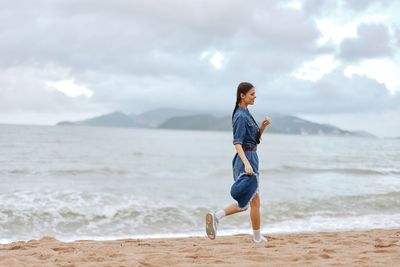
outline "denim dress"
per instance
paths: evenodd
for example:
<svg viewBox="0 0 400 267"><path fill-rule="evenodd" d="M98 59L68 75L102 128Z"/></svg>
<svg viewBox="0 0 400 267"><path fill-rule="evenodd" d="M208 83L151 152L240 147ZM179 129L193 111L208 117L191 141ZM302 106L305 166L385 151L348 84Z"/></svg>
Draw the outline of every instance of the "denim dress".
<svg viewBox="0 0 400 267"><path fill-rule="evenodd" d="M247 175L245 169L244 164L237 152L232 160L233 176L234 183L231 188L231 195L237 202L239 210L246 210L256 193L259 192L259 159L256 151L244 151L245 155L253 169L254 175ZM233 131L233 144L242 144L242 147L255 147L261 142L257 137L259 130L258 125L251 115L248 109L244 109L239 105L233 117L232 125Z"/></svg>

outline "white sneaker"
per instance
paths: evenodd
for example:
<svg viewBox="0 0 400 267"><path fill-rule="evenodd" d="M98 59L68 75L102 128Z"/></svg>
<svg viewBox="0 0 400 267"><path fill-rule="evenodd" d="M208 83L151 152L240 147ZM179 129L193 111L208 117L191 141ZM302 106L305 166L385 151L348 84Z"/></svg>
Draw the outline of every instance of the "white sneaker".
<svg viewBox="0 0 400 267"><path fill-rule="evenodd" d="M253 243L265 243L269 241L262 235L260 236L260 240L255 240L254 237L252 239Z"/></svg>
<svg viewBox="0 0 400 267"><path fill-rule="evenodd" d="M216 216L215 212L208 212L206 216L206 230L207 236L211 239L215 239L217 231L217 226L218 228L219 221Z"/></svg>

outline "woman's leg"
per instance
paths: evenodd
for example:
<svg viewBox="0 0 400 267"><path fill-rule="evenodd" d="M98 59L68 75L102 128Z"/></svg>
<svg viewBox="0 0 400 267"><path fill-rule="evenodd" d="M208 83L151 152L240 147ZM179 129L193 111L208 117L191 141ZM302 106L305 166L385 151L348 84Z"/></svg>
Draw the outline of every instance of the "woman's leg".
<svg viewBox="0 0 400 267"><path fill-rule="evenodd" d="M251 210L250 215L252 224L252 228L256 230L260 229L260 202L259 193L256 193L256 194L250 203Z"/></svg>
<svg viewBox="0 0 400 267"><path fill-rule="evenodd" d="M237 205L238 204L234 203L225 208L215 212L211 212L207 213L206 218L206 230L207 236L211 239L215 239L216 234L219 221L219 220L228 215L230 215L242 211L240 210L239 210Z"/></svg>
<svg viewBox="0 0 400 267"><path fill-rule="evenodd" d="M224 209L226 217L228 215L230 215L240 212L245 210L239 210L237 205L236 203L232 203L232 204L228 206Z"/></svg>
<svg viewBox="0 0 400 267"><path fill-rule="evenodd" d="M261 235L260 222L260 200L259 193L257 193L250 203L251 208L251 212L250 213L253 231L253 242L265 242L268 240L263 236Z"/></svg>

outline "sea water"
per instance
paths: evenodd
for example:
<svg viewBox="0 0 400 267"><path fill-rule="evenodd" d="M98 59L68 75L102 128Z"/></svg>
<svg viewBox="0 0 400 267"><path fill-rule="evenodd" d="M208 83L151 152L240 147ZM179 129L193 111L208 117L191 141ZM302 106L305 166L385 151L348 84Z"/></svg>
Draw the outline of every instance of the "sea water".
<svg viewBox="0 0 400 267"><path fill-rule="evenodd" d="M136 129L72 126L28 126L0 125L0 243L6 243L14 241L35 239L47 235L66 241L82 239L106 240L111 239L192 236L205 236L205 215L208 211L221 209L234 202L230 195L230 188L233 182L232 169L232 160L235 153L231 132ZM345 137L285 135L269 134L267 129L258 147L258 154L260 162L260 188L262 233L353 230L400 227L400 140ZM246 211L222 218L217 235L227 235L239 233L251 233L250 208Z"/></svg>

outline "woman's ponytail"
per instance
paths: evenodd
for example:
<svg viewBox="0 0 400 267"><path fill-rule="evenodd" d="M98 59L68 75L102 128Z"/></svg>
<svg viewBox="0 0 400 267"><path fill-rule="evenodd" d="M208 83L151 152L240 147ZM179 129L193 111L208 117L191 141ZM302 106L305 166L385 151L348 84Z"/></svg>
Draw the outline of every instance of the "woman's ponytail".
<svg viewBox="0 0 400 267"><path fill-rule="evenodd" d="M241 99L237 99L236 102L232 115L232 121L234 116L234 115L238 107L240 100Z"/></svg>

